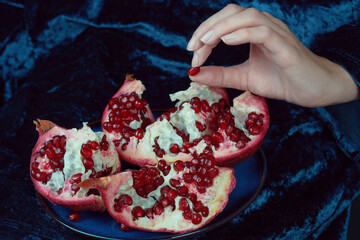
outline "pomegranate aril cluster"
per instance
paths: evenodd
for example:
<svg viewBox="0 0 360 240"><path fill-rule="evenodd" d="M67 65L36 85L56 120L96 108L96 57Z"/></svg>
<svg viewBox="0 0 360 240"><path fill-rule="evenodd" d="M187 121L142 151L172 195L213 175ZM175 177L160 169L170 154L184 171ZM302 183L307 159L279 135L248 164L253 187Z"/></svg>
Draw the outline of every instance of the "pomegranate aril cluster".
<svg viewBox="0 0 360 240"><path fill-rule="evenodd" d="M62 171L64 167L64 157L66 150L65 151L66 141L66 136L62 135L56 135L51 139L45 142L41 149L37 152L36 152L34 157L35 161L31 165L31 176L36 180L41 182L45 184L51 179L52 172L58 171Z"/></svg>
<svg viewBox="0 0 360 240"><path fill-rule="evenodd" d="M260 113L261 114L257 114L254 112L252 112L248 114L248 118L245 122L246 127L250 135L257 135L260 133L263 126L263 122L264 114Z"/></svg>
<svg viewBox="0 0 360 240"><path fill-rule="evenodd" d="M175 161L173 164L169 164L164 160L160 160L156 166L144 167L139 170L132 170L133 183L133 187L139 197L147 198L148 194L160 187L160 196L151 208L144 209L140 206L133 206L131 213L134 220L144 217L151 219L156 215L161 215L166 207L172 207L172 211L176 209L175 202L176 198L180 197L178 209L182 212L184 219L189 220L194 224L200 224L203 217L207 217L209 213L208 207L203 205L202 202L197 199L197 195L189 191L188 184L194 184L199 193L204 193L208 187L213 186L213 180L219 173L215 159L212 155L201 154L199 157L190 162ZM126 194L120 194L114 201L114 208L116 212L121 212L124 206L129 206L133 204L132 198ZM164 176L168 175L173 167L177 175L169 180L168 184L164 184ZM183 173L182 178L180 172Z"/></svg>
<svg viewBox="0 0 360 240"><path fill-rule="evenodd" d="M134 136L139 139L143 138L144 134L144 128L151 123L150 119L146 118L145 115L147 111L147 101L141 98L134 92L130 93L122 94L109 100L108 107L110 110L109 117L108 121L103 123L103 127L108 133L115 132L120 133L123 139L129 140L130 137ZM141 122L141 127L134 129L129 126L132 121L137 121Z"/></svg>
<svg viewBox="0 0 360 240"><path fill-rule="evenodd" d="M138 170L134 170L132 171L133 181L133 186L136 191L137 194L141 197L146 198L149 193L155 190L164 183L164 178L160 173L159 169L155 167L145 167ZM167 175L170 169L167 170L163 169L164 176L165 175Z"/></svg>

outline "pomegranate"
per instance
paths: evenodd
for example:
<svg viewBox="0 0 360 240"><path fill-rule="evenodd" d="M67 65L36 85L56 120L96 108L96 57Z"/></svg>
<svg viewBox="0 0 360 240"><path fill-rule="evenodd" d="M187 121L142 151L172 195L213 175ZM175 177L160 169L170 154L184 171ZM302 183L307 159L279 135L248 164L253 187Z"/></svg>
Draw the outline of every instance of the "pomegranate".
<svg viewBox="0 0 360 240"><path fill-rule="evenodd" d="M203 153L193 159L189 162L185 162L178 160L173 163L168 163L162 159L154 166L145 166L138 170L130 170L110 176L94 179L89 179L85 180L79 184L82 188L94 188L98 189L109 213L123 228L128 229L132 228L142 230L160 232L182 233L192 231L200 228L209 222L219 213L223 210L228 201L229 195L235 186L236 182L233 169L225 167L217 167L215 158L210 154Z"/></svg>
<svg viewBox="0 0 360 240"><path fill-rule="evenodd" d="M267 105L264 98L245 92L233 100L233 108L229 104L228 96L225 89L210 87L193 82L187 90L178 92L170 95L171 101L178 101L175 106L164 113L155 121L147 103L141 96L145 88L140 81L127 77L122 87L110 100L104 111L102 119L102 128L106 135L114 142L120 157L124 160L139 166L155 165L159 159L164 159L168 162L173 162L179 159L183 161L189 161L200 154L210 152L214 153L218 166L233 166L248 158L258 150L265 136L269 126L269 115Z"/></svg>
<svg viewBox="0 0 360 240"><path fill-rule="evenodd" d="M46 120L37 120L36 125L36 129L39 133L39 138L32 152L30 167L30 176L38 192L43 196L52 202L77 211L83 210L104 211L105 209L104 205L98 191L80 188L78 183L89 178L96 178L108 175L120 170L120 162L114 144L108 140L105 134L101 132L94 132L85 123L81 129L66 129Z"/></svg>

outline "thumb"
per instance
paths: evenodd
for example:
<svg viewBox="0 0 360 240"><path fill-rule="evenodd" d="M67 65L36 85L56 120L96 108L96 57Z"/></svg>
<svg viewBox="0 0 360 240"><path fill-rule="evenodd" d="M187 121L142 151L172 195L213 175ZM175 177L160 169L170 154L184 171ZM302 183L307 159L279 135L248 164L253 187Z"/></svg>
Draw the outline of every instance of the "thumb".
<svg viewBox="0 0 360 240"><path fill-rule="evenodd" d="M246 62L239 65L227 67L217 66L205 66L200 68L200 72L194 76L188 76L191 80L202 84L215 87L232 88L240 90L248 90L247 83L247 73Z"/></svg>

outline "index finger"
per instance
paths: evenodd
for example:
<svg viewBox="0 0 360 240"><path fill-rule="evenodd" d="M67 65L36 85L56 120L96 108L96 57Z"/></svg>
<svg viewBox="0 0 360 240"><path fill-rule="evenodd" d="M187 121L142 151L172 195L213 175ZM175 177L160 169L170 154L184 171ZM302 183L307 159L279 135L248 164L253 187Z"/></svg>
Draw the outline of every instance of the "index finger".
<svg viewBox="0 0 360 240"><path fill-rule="evenodd" d="M191 51L195 51L199 49L203 46L203 44L200 40L201 36L204 34L212 27L218 22L227 17L237 13L244 10L245 8L235 4L229 4L224 8L210 17L205 21L196 29L191 38L187 46L187 50Z"/></svg>

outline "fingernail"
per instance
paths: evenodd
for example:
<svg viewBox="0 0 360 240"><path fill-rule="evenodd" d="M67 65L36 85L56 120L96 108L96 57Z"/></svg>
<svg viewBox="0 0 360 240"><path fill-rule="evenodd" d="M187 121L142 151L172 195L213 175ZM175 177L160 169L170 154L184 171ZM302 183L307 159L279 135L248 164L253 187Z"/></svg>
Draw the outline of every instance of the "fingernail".
<svg viewBox="0 0 360 240"><path fill-rule="evenodd" d="M228 34L224 36L221 37L222 41L226 42L230 42L234 40L236 38L235 34L231 33L229 34Z"/></svg>
<svg viewBox="0 0 360 240"><path fill-rule="evenodd" d="M187 46L187 50L192 51L195 49L196 40L198 40L194 37L192 37L189 42Z"/></svg>
<svg viewBox="0 0 360 240"><path fill-rule="evenodd" d="M211 40L213 40L211 39L215 36L213 30L211 30L207 32L200 40L205 43L209 42Z"/></svg>
<svg viewBox="0 0 360 240"><path fill-rule="evenodd" d="M198 65L199 59L198 54L194 53L191 65L193 67L198 67Z"/></svg>
<svg viewBox="0 0 360 240"><path fill-rule="evenodd" d="M189 76L193 76L197 75L200 71L200 67L190 67L189 71L188 69L188 74Z"/></svg>

